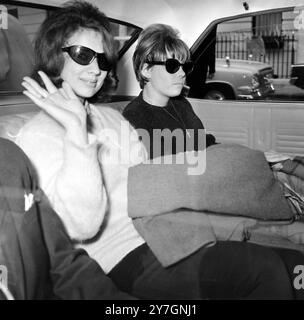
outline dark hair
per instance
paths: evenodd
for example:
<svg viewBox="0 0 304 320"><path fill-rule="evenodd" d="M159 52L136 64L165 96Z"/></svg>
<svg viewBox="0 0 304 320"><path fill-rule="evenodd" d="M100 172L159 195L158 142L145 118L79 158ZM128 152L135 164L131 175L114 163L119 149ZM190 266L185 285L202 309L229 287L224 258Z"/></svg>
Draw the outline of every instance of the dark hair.
<svg viewBox="0 0 304 320"><path fill-rule="evenodd" d="M111 64L112 68L108 73L101 89L95 96L90 99L92 101L101 100L114 89L116 89L118 82L116 71L117 54L114 39L111 33L109 20L98 8L85 1L78 0L66 2L63 7L57 9L48 16L41 26L35 40L35 64L33 77L41 84L41 80L36 71L43 70L50 78L57 87L60 87L62 82L60 75L64 66L64 57L62 52L62 48L73 34L81 29L92 29L101 33L103 41L104 52L108 60Z"/></svg>
<svg viewBox="0 0 304 320"><path fill-rule="evenodd" d="M133 66L136 76L142 89L148 80L143 76L142 72L143 66L147 61L160 60L165 60L169 53L173 57L180 60L180 62L184 62L190 58L190 53L189 49L185 43L180 39L178 30L175 29L168 25L164 24L152 24L145 29L140 33L137 45L135 51L133 55Z"/></svg>

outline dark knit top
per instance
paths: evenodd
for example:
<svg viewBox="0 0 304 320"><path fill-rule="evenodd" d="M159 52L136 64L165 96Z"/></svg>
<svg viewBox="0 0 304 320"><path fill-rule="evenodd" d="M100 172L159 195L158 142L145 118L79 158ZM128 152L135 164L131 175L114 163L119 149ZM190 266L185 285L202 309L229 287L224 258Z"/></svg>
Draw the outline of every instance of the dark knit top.
<svg viewBox="0 0 304 320"><path fill-rule="evenodd" d="M215 143L215 137L209 134L205 135L204 127L201 121L194 112L192 107L188 100L182 96L171 98L166 107L160 107L152 105L144 101L141 92L140 95L127 105L123 112L124 117L131 123L138 132L141 139L145 145L149 153L149 158L153 158L167 154L174 154L181 152L195 150L200 150ZM171 134L176 129L181 129L179 133L183 134L182 143L177 143L178 139ZM170 140L162 137L165 133L164 129L170 129L169 137L174 137ZM149 133L149 137L144 134L142 129Z"/></svg>

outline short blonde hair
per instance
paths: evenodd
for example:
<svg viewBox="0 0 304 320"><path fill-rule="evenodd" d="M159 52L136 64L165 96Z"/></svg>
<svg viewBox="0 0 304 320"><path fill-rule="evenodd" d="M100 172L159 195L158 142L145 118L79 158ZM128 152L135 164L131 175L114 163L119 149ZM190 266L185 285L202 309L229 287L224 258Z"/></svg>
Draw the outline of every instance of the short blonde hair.
<svg viewBox="0 0 304 320"><path fill-rule="evenodd" d="M182 63L190 59L190 52L188 46L180 39L178 30L175 29L168 25L164 24L152 24L142 31L139 36L137 45L135 51L133 55L133 66L136 76L142 89L148 81L148 79L142 75L142 70L144 63L149 62L156 61L164 61L168 56L168 54L177 59Z"/></svg>

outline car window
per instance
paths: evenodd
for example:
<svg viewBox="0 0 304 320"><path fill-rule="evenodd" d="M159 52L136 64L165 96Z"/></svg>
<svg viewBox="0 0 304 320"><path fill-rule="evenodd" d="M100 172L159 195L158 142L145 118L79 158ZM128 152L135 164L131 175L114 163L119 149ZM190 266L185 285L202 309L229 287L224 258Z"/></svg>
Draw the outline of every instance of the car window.
<svg viewBox="0 0 304 320"><path fill-rule="evenodd" d="M192 56L196 63L196 67L192 75L188 79L188 83L191 88L189 96L199 98L225 100L223 99L260 100L276 101L283 100L304 100L304 24L303 7L273 10L256 14L249 14L228 19L212 25L201 37L192 48Z"/></svg>
<svg viewBox="0 0 304 320"><path fill-rule="evenodd" d="M20 92L22 89L21 83L22 79L25 75L30 75L32 70L34 61L33 56L33 45L35 37L41 24L50 12L57 8L39 5L37 6L11 5L6 3L0 6L0 12L1 16L0 21L1 24L0 29L0 93L13 92ZM141 29L133 25L128 24L110 18L111 27L119 52L120 58L136 38Z"/></svg>

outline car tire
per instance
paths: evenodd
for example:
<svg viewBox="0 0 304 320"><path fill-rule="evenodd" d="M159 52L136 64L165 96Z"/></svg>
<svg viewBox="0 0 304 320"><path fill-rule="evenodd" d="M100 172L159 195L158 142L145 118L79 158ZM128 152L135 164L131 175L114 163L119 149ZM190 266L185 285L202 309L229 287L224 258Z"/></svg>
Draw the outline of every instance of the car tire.
<svg viewBox="0 0 304 320"><path fill-rule="evenodd" d="M212 90L208 91L204 96L204 99L219 100L226 100L227 98L226 96L222 91L218 90Z"/></svg>

